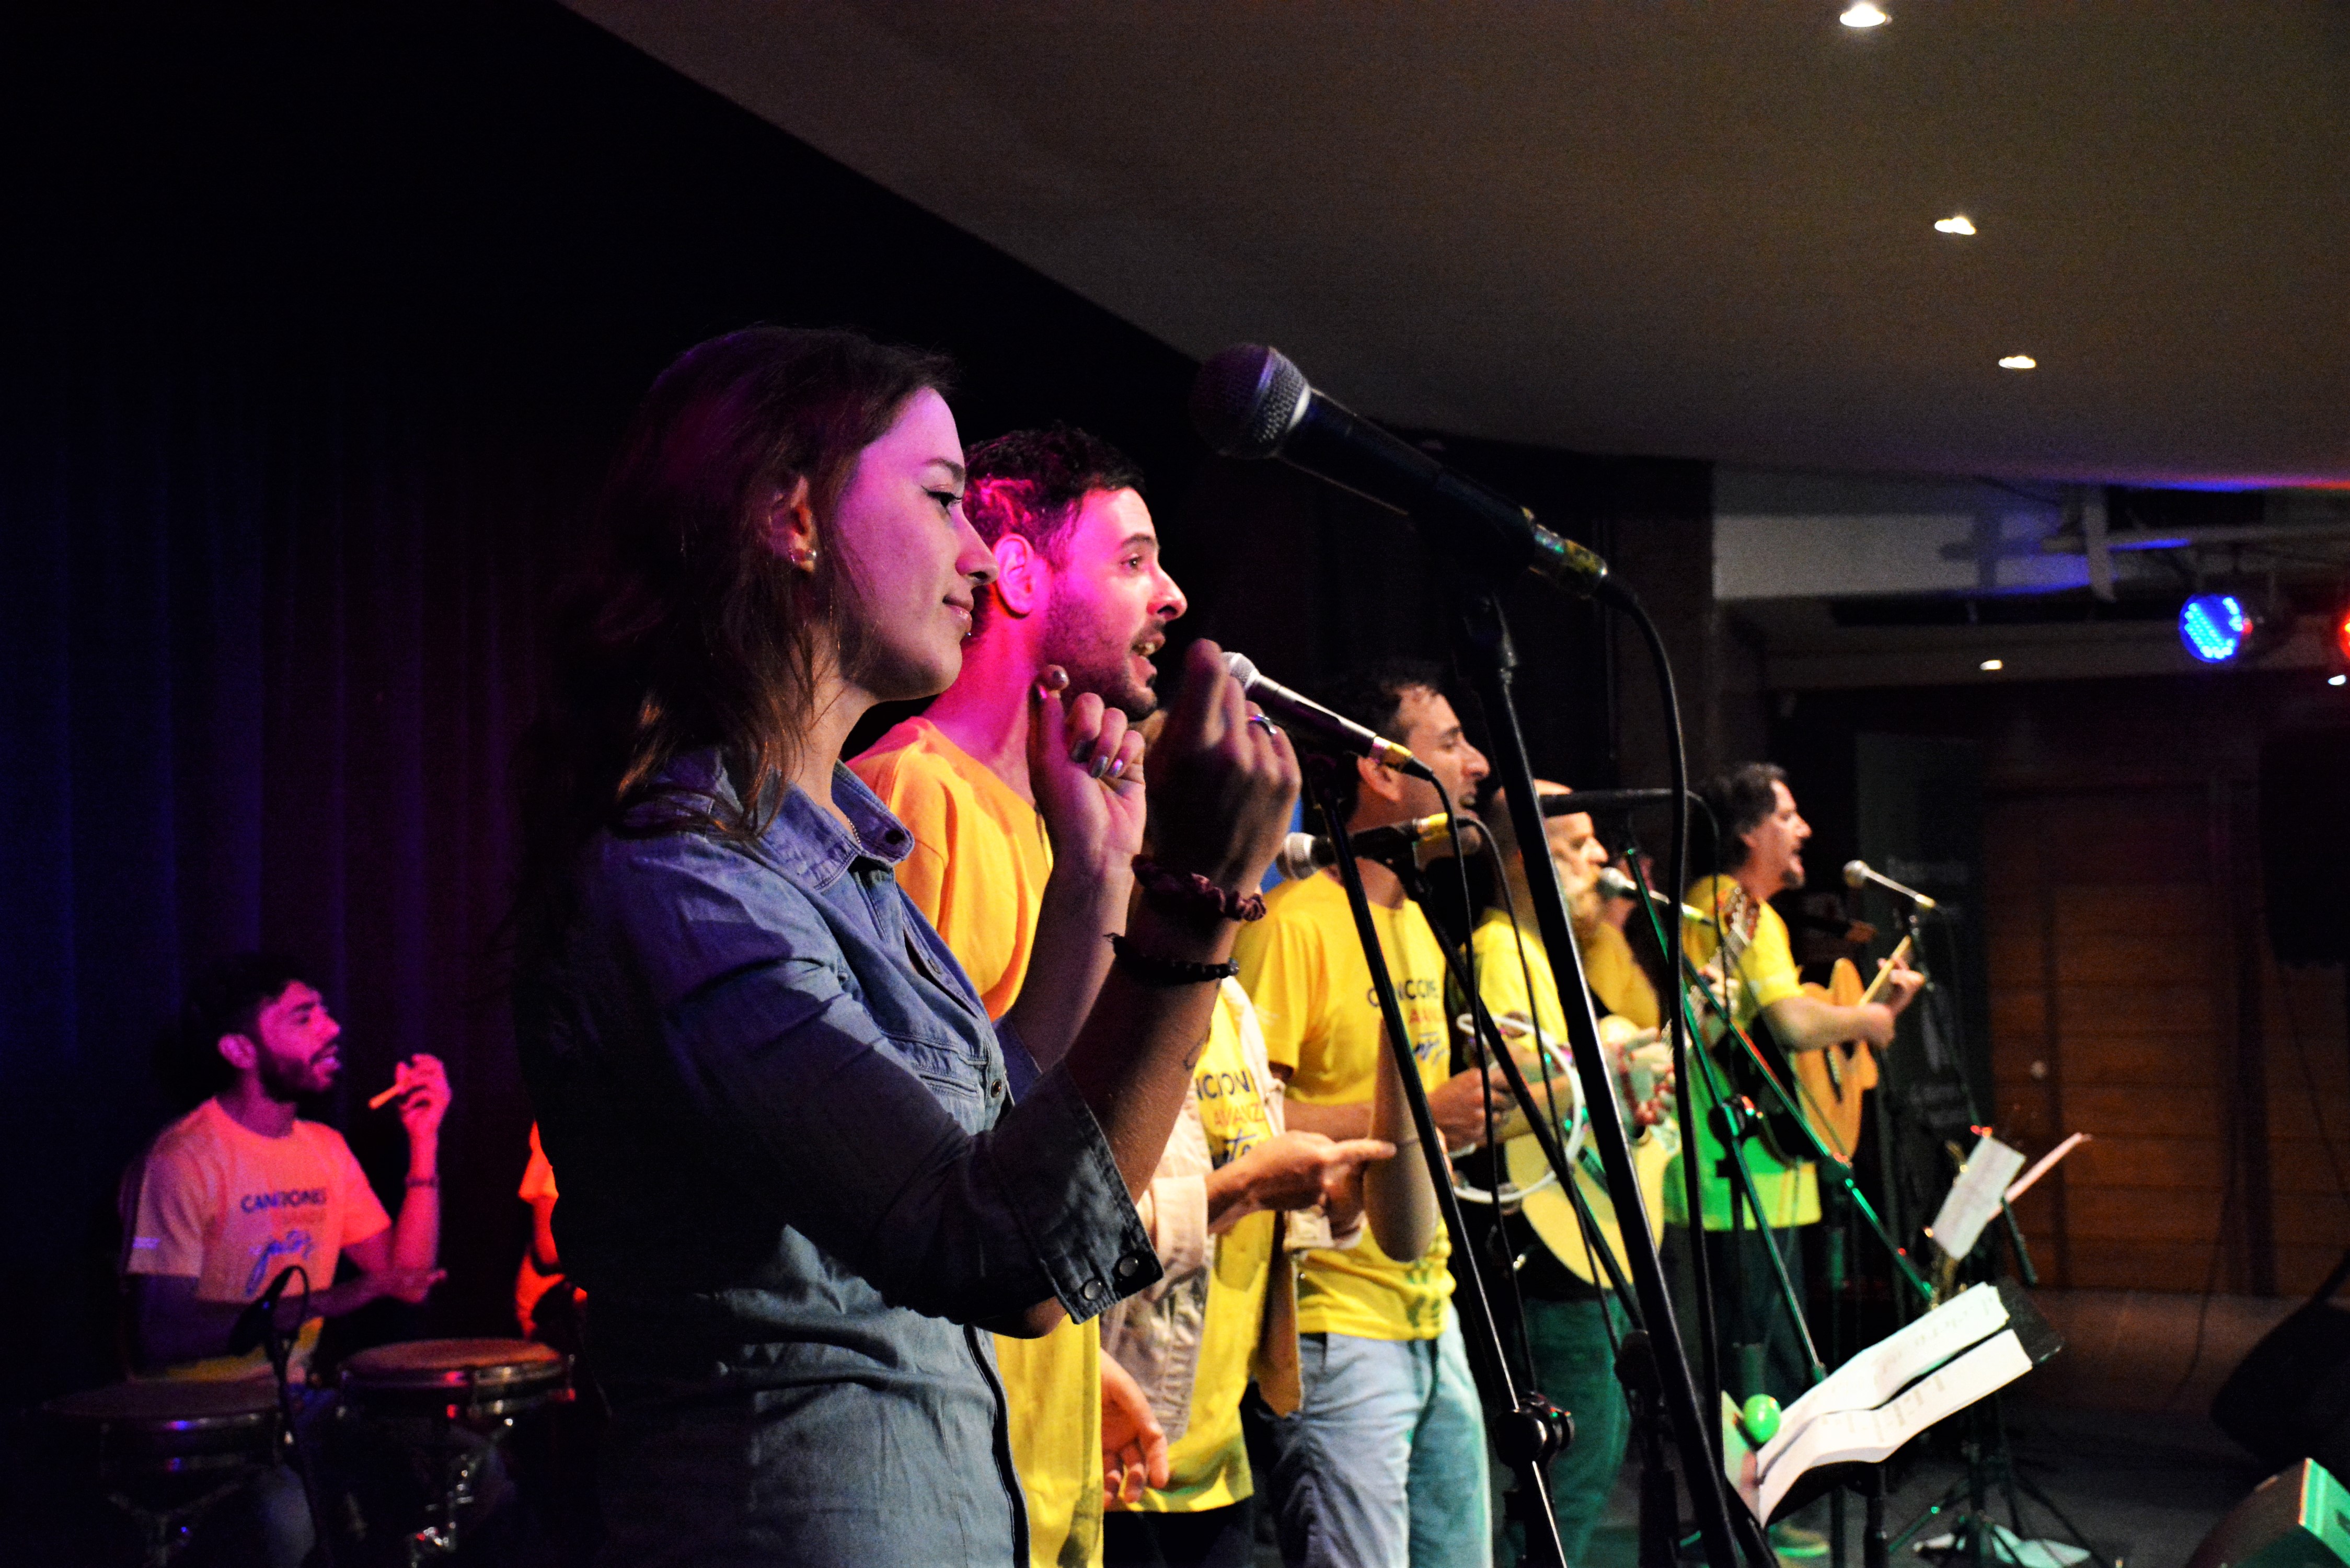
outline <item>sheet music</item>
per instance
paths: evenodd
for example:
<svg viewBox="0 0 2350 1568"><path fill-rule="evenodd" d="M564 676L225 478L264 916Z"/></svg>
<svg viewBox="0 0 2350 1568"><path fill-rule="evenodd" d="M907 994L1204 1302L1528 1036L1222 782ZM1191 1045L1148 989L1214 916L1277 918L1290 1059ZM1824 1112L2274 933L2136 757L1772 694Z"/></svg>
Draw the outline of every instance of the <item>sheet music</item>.
<svg viewBox="0 0 2350 1568"><path fill-rule="evenodd" d="M1921 1376L2007 1325L2009 1314L1995 1284L1975 1285L1893 1334L1861 1352L1784 1408L1779 1430L1757 1455L1760 1467L1766 1473L1809 1425L1825 1417L1850 1411L1876 1411Z"/></svg>
<svg viewBox="0 0 2350 1568"><path fill-rule="evenodd" d="M1946 1255L1961 1260L1970 1252L1982 1230L1999 1211L2004 1193L2024 1164L2024 1155L1987 1134L1980 1137L1927 1233Z"/></svg>
<svg viewBox="0 0 2350 1568"><path fill-rule="evenodd" d="M2010 1328L1951 1362L1880 1408L1835 1411L1809 1422L1802 1435L1759 1471L1757 1518L1767 1522L1779 1501L1804 1473L1819 1465L1874 1461L1886 1458L1913 1437L2030 1371L2033 1363L2014 1331Z"/></svg>

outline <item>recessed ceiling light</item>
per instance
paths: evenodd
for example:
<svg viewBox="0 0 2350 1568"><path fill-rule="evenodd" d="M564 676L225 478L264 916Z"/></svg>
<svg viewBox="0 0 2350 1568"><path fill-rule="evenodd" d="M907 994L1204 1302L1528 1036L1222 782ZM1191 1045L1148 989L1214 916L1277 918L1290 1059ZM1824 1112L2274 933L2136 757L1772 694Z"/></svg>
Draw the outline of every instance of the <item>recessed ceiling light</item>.
<svg viewBox="0 0 2350 1568"><path fill-rule="evenodd" d="M2012 370L2030 370L2036 368L2036 360L2030 356L2018 354L2002 358L1997 361L2000 368Z"/></svg>
<svg viewBox="0 0 2350 1568"><path fill-rule="evenodd" d="M2350 683L2350 675L2338 673L2328 678L2327 684L2334 687L2341 687Z"/></svg>
<svg viewBox="0 0 2350 1568"><path fill-rule="evenodd" d="M1998 671L2003 670L2003 660L1997 658L1985 659L1981 662L1980 669L1984 671Z"/></svg>
<svg viewBox="0 0 2350 1568"><path fill-rule="evenodd" d="M1848 28L1866 29L1882 26L1889 20L1887 14L1875 5L1860 0L1840 14L1839 21Z"/></svg>
<svg viewBox="0 0 2350 1568"><path fill-rule="evenodd" d="M1933 226L1939 233L1960 235L1974 235L1977 231L1969 218L1962 214L1956 214L1950 217L1936 221Z"/></svg>

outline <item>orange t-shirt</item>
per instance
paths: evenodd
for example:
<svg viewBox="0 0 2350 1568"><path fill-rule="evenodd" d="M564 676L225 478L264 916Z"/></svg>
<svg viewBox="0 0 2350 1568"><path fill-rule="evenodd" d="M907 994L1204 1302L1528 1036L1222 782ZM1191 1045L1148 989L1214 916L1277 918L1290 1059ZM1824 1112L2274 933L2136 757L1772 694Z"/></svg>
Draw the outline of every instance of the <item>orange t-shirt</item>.
<svg viewBox="0 0 2350 1568"><path fill-rule="evenodd" d="M322 1124L297 1120L290 1133L278 1138L253 1132L210 1099L161 1133L144 1158L134 1223L123 1263L124 1273L195 1278L199 1301L243 1303L257 1298L284 1267L301 1264L314 1294L329 1288L342 1251L389 1229L390 1220L341 1135ZM166 1376L213 1378L267 1375L268 1364L258 1349L246 1356L218 1356L171 1368ZM305 1326L295 1350L296 1366L305 1366L319 1329L315 1318Z"/></svg>

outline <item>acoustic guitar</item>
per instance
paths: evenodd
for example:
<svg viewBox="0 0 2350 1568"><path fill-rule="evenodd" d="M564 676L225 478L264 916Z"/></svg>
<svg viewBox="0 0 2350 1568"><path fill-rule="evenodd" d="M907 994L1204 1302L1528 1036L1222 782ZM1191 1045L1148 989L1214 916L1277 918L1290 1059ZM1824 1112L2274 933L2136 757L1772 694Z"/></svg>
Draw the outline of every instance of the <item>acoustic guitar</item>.
<svg viewBox="0 0 2350 1568"><path fill-rule="evenodd" d="M1455 1188L1464 1199L1521 1212L1536 1235L1571 1272L1605 1289L1613 1282L1592 1256L1572 1199L1558 1184L1538 1139L1529 1131L1526 1108L1513 1106L1496 1131L1506 1184L1499 1195L1477 1189L1456 1166ZM1681 1146L1671 1111L1672 1076L1634 1070L1627 1047L1647 1033L1612 1014L1599 1020L1600 1035L1622 1078L1621 1108L1611 1106L1629 1140L1637 1185L1652 1236L1661 1236L1666 1175ZM1622 1230L1609 1190L1586 1142L1588 1109L1562 1042L1539 1035L1544 1073L1553 1090L1562 1093L1564 1148L1597 1236L1628 1279ZM1507 1039L1522 1040L1535 1033L1521 1015L1511 1014L1494 1020Z"/></svg>
<svg viewBox="0 0 2350 1568"><path fill-rule="evenodd" d="M1867 1041L1856 1039L1819 1050L1791 1053L1798 1098L1806 1119L1825 1147L1844 1164L1851 1164L1862 1133L1863 1095L1879 1083L1880 1073L1874 1048ZM1876 1001L1896 965L1908 959L1912 940L1907 937L1882 964L1875 981L1864 987L1856 968L1848 958L1835 961L1827 987L1805 981L1804 992L1836 1006L1854 1006Z"/></svg>

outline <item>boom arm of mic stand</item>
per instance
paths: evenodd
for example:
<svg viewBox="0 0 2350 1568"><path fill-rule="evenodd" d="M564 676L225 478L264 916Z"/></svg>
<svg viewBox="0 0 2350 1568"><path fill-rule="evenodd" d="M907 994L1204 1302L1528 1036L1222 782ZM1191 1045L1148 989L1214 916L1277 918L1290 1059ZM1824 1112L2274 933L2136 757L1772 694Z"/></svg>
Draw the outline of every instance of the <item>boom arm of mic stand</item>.
<svg viewBox="0 0 2350 1568"><path fill-rule="evenodd" d="M1489 1410L1499 1407L1506 1422L1520 1418L1519 1394L1511 1377L1482 1273L1452 1185L1445 1141L1434 1123L1414 1050L1370 913L1368 900L1345 826L1335 812L1324 811L1336 854L1336 862L1370 972L1390 1050L1451 1241L1458 1296L1465 1299L1470 1320L1463 1335L1482 1371ZM1530 1491L1537 1506L1528 1511L1527 1550L1537 1562L1566 1568L1552 1508L1548 1480L1538 1457L1514 1463L1519 1486Z"/></svg>

